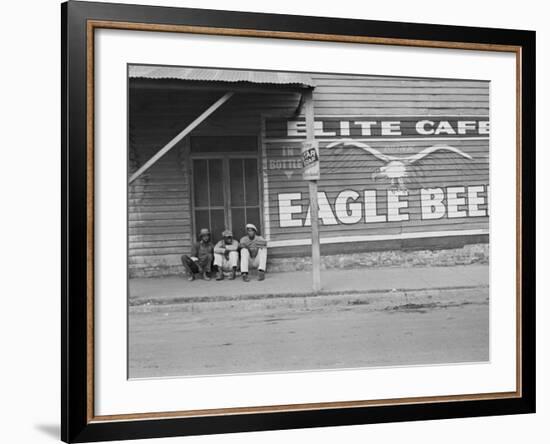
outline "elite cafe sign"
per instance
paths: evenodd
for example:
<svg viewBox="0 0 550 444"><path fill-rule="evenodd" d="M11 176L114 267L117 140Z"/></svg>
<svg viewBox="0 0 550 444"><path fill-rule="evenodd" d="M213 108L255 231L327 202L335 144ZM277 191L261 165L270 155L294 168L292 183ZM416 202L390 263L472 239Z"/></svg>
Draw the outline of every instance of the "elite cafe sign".
<svg viewBox="0 0 550 444"><path fill-rule="evenodd" d="M331 200L323 190L318 193L320 221L326 225L405 221L411 220L411 216L407 210L412 199L419 201L421 221L446 218L486 217L489 213L489 185L460 185L447 187L424 188L417 190L407 190L403 180L407 175L409 166L419 162L436 152L457 156L467 161L474 161L473 157L452 144L452 139L474 138L479 139L489 139L489 121L486 117L446 118L405 118L400 120L385 117L380 119L347 119L331 118L315 121L315 137L330 143L323 145L328 149L338 146L360 148L366 155L373 156L381 161L380 171L372 176L383 176L390 182L385 194L387 214L379 214L377 206L380 190L369 190L343 189ZM281 227L309 226L311 222L310 209L304 207L302 193L278 193L279 223ZM388 155L368 145L368 140L375 137L379 140L385 138L396 140L403 138L432 139L445 139L444 143L434 143L412 155L394 156ZM319 180L319 141L302 141L303 180ZM282 129L280 124L273 127L266 125L268 137L296 138L305 136L305 122L300 120L286 121L286 134L270 134L270 130Z"/></svg>
<svg viewBox="0 0 550 444"><path fill-rule="evenodd" d="M375 119L355 118L325 118L314 122L315 136L319 138L336 137L394 137L398 136L405 137L433 137L488 136L490 127L488 117L469 117L464 118L450 117L423 117L419 118L409 117L398 119L387 117ZM288 137L305 137L305 120L291 120L286 122L286 134L282 135L281 125L273 125L270 129L269 120L267 124L267 137L274 136L277 131L279 136Z"/></svg>

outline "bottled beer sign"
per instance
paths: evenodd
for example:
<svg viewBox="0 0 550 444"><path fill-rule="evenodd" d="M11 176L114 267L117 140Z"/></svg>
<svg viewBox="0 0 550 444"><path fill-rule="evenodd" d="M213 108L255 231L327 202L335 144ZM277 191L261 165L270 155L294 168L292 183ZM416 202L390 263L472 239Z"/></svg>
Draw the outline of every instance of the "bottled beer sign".
<svg viewBox="0 0 550 444"><path fill-rule="evenodd" d="M321 230L321 240L343 237L358 239L375 237L380 239L488 233L488 219L490 211L489 156L489 120L486 116L419 116L397 117L390 116L324 117L315 116L315 143L306 139L304 119L266 119L263 143L265 148L267 170L268 216L272 236L282 245L297 245L309 238L311 219L307 185L302 179L318 180L319 217Z"/></svg>

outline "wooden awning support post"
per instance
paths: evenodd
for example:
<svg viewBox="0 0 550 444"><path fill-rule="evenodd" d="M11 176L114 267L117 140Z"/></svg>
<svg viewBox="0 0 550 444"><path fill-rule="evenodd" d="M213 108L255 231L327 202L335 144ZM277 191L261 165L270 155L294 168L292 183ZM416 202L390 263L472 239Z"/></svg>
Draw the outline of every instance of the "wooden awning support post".
<svg viewBox="0 0 550 444"><path fill-rule="evenodd" d="M318 190L318 185L316 180L309 180L309 191L311 214L312 257L313 292L317 294L321 289L320 266L320 246L319 223ZM314 117L313 90L309 89L303 93L304 100L304 104L306 123L306 137L309 142L315 140Z"/></svg>
<svg viewBox="0 0 550 444"><path fill-rule="evenodd" d="M135 172L132 175L129 179L129 184L130 184L151 167L163 156L187 135L200 124L209 116L234 95L234 92L227 92L207 109L198 117L176 136L154 155Z"/></svg>

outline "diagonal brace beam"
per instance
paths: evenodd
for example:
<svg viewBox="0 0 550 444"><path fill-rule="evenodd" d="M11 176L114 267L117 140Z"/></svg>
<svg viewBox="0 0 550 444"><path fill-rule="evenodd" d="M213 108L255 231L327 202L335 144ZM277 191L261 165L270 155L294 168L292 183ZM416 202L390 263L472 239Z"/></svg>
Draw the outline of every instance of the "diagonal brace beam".
<svg viewBox="0 0 550 444"><path fill-rule="evenodd" d="M209 116L234 95L234 92L227 92L207 109L198 117L176 136L146 162L135 172L132 175L129 179L129 185L133 182L159 160L163 156L187 135L200 124Z"/></svg>

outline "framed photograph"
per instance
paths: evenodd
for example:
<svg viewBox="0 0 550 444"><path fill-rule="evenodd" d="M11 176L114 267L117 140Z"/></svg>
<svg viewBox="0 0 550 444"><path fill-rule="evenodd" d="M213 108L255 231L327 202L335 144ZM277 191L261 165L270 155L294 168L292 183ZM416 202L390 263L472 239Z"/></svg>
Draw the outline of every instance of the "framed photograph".
<svg viewBox="0 0 550 444"><path fill-rule="evenodd" d="M68 1L62 5L62 254L62 439L67 443L525 413L535 412L535 32L527 31Z"/></svg>

